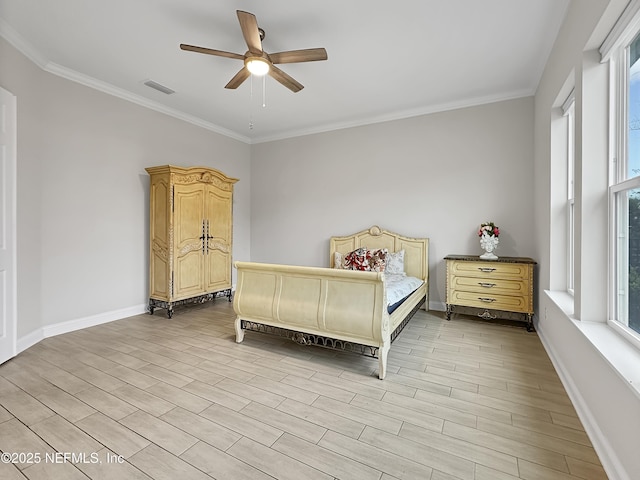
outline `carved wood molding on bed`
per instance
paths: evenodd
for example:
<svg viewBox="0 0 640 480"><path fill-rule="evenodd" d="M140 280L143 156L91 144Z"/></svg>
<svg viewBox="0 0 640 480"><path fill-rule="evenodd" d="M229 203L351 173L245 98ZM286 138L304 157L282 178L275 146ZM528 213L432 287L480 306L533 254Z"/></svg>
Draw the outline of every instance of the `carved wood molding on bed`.
<svg viewBox="0 0 640 480"><path fill-rule="evenodd" d="M411 238L375 227L347 236L335 236L330 239L330 263L333 268L335 252L345 255L359 248L378 249L384 248L391 252L404 251L404 271L408 277L417 277L423 283L405 298L392 312L388 313L387 291L390 275L379 272L245 262L235 262L238 273L234 299L236 341L243 342L245 330L280 334L303 344L324 346L377 356L379 360L378 378L383 379L386 373L387 357L391 342L420 306L428 307L428 238Z"/></svg>

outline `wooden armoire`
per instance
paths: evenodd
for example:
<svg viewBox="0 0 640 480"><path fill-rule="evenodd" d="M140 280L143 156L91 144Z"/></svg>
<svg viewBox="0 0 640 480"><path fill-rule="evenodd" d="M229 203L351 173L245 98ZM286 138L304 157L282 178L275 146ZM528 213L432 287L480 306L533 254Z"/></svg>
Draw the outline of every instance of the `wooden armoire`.
<svg viewBox="0 0 640 480"><path fill-rule="evenodd" d="M155 308L166 308L168 318L172 318L174 306L189 302L201 302L223 293L231 300L232 218L232 202L233 186L237 179L228 177L218 170L201 167L188 168L167 165L145 168L150 176L150 276L149 311L152 315Z"/></svg>

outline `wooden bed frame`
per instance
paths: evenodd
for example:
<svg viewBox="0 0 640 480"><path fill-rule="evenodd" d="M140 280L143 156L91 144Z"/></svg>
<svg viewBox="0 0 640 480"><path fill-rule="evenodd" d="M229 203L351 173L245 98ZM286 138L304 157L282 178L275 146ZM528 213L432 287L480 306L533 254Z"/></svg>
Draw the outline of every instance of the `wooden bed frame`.
<svg viewBox="0 0 640 480"><path fill-rule="evenodd" d="M405 271L407 275L423 279L425 283L409 296L392 314L387 313L384 273L324 268L244 262L234 262L237 272L237 282L234 300L236 342L242 342L245 330L280 334L301 343L342 349L370 355L379 358L379 379L385 378L387 355L392 341L420 307L428 309L428 238L410 238L374 227L348 236L330 238L330 263L333 268L334 252L346 254L360 247L373 248L387 248L391 253L405 249Z"/></svg>

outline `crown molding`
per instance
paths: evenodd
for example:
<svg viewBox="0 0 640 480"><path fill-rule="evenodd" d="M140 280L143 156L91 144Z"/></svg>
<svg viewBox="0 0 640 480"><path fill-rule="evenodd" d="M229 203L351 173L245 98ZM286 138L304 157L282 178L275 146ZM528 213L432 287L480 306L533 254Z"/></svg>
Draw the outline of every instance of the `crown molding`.
<svg viewBox="0 0 640 480"><path fill-rule="evenodd" d="M0 35L9 43L34 63L41 68L44 69L48 61L44 56L29 43L25 40L8 24L0 17Z"/></svg>

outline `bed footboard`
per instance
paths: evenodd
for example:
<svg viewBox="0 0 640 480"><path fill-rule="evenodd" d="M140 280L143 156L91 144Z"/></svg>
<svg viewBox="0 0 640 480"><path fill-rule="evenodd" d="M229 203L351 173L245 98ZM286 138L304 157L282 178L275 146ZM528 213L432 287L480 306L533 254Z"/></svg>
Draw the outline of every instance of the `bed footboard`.
<svg viewBox="0 0 640 480"><path fill-rule="evenodd" d="M379 363L379 378L384 378L386 371L386 362L391 340L384 285L384 275L376 272L363 272L325 268L242 262L234 262L238 274L234 299L236 342L242 342L244 337L244 321L377 348Z"/></svg>

